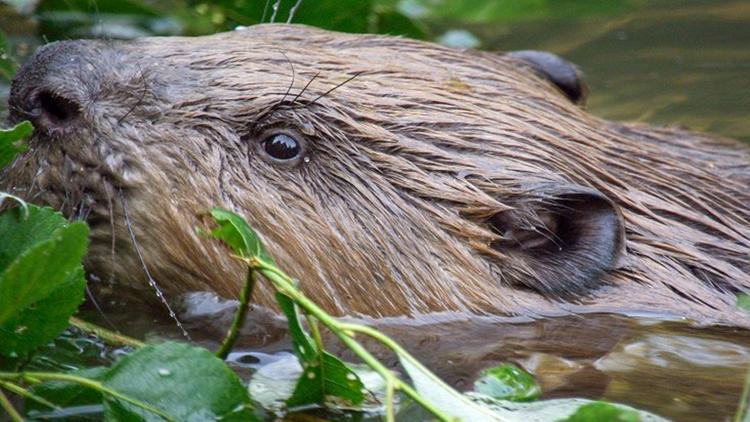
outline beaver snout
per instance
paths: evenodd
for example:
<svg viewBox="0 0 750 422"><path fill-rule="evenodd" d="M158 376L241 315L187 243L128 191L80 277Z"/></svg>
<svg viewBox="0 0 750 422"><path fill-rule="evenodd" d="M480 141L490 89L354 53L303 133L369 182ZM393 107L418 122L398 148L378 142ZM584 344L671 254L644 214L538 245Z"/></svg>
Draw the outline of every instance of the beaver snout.
<svg viewBox="0 0 750 422"><path fill-rule="evenodd" d="M40 49L19 71L12 84L9 102L12 120L31 120L39 132L53 134L72 128L81 122L82 98L76 88L83 85L87 72L82 60L85 53L85 42L77 41L67 41L48 44Z"/></svg>

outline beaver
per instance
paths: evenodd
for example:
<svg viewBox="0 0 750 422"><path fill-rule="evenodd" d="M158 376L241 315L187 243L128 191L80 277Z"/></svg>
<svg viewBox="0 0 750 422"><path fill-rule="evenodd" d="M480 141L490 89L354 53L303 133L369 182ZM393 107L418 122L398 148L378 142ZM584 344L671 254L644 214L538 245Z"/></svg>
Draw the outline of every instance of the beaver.
<svg viewBox="0 0 750 422"><path fill-rule="evenodd" d="M199 234L209 207L220 206L241 214L256 229L280 267L299 280L303 292L334 315L417 316L438 312L536 317L588 312L651 313L688 318L698 322L749 326L747 316L735 307L736 295L750 289L750 149L734 141L673 128L611 122L588 114L582 107L584 92L576 67L553 55L528 51L508 54L455 49L393 36L343 34L297 25L265 24L204 37L153 37L124 42L87 40L58 42L45 46L21 68L12 85L9 106L11 123L30 118L36 127L28 150L0 175L0 188L34 202L48 204L91 225L91 246L85 265L89 273L145 288L154 281L170 297L189 291L211 291L234 298L244 279L245 268L219 243ZM253 301L271 307L275 300L271 288L260 283Z"/></svg>

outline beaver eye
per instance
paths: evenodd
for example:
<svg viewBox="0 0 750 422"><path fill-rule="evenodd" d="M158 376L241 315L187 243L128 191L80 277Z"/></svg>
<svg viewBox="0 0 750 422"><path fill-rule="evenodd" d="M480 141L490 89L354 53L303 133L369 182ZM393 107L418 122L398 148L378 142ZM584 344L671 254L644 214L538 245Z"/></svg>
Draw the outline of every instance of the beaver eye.
<svg viewBox="0 0 750 422"><path fill-rule="evenodd" d="M302 150L300 143L290 135L283 133L277 133L269 136L262 141L261 144L262 149L271 157L275 159L284 161L293 159L298 157Z"/></svg>

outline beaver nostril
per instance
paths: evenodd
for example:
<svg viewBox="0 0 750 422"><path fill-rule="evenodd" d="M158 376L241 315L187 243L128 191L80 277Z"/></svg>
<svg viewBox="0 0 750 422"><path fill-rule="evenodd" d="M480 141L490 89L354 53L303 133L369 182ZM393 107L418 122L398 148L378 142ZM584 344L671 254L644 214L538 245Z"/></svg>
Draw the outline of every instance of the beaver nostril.
<svg viewBox="0 0 750 422"><path fill-rule="evenodd" d="M59 125L67 123L76 119L80 113L80 105L74 101L49 91L43 91L38 94L37 100L42 113L49 119L50 123Z"/></svg>

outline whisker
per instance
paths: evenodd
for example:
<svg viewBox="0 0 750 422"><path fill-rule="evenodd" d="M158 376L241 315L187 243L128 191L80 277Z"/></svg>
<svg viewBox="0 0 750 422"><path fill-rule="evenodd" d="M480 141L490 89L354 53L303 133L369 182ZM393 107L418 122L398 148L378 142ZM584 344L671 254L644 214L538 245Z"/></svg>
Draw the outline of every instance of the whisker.
<svg viewBox="0 0 750 422"><path fill-rule="evenodd" d="M314 80L318 78L320 74L320 72L318 72L312 77L297 95L292 99L291 104L294 105L297 101L307 90L310 86Z"/></svg>
<svg viewBox="0 0 750 422"><path fill-rule="evenodd" d="M310 102L304 105L303 108L305 108L315 103L322 98L328 95L335 90L345 85L364 73L364 70L356 73L346 80L338 84L316 98Z"/></svg>
<svg viewBox="0 0 750 422"><path fill-rule="evenodd" d="M295 82L296 73L294 66L292 62L289 58L287 54L282 51L278 51L283 55L290 67L291 71L291 80L289 85L281 100L272 108L274 108L283 103L291 91Z"/></svg>
<svg viewBox="0 0 750 422"><path fill-rule="evenodd" d="M169 316L175 321L183 336L190 341L192 341L190 336L169 304L157 283L150 273L141 253L139 246L134 233L127 209L125 198L121 188L119 189L119 193L124 214L125 223L132 243L137 256L148 279L148 283L155 291L156 295L169 312Z"/></svg>
<svg viewBox="0 0 750 422"><path fill-rule="evenodd" d="M109 283L114 282L115 278L116 245L115 223L114 218L114 207L112 197L111 190L105 188L104 191L106 192L108 207L110 224L111 246L111 269L109 277Z"/></svg>
<svg viewBox="0 0 750 422"><path fill-rule="evenodd" d="M138 106L142 105L145 98L147 94L148 86L143 69L139 65L140 78L140 82L142 82L143 86L140 97L130 108L123 116L119 118L116 124L120 125L124 119L134 111Z"/></svg>
<svg viewBox="0 0 750 422"><path fill-rule="evenodd" d="M108 325L111 330L119 333L119 331L112 321L109 319L99 304L92 292L90 288L87 283L85 290L87 300L92 304L97 312L102 318L107 325Z"/></svg>

